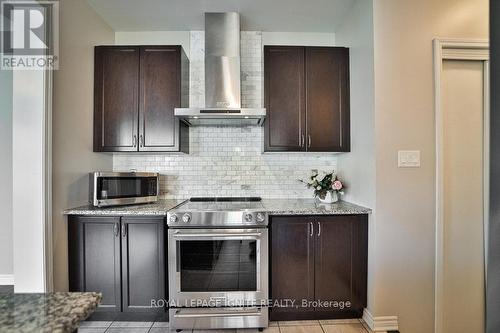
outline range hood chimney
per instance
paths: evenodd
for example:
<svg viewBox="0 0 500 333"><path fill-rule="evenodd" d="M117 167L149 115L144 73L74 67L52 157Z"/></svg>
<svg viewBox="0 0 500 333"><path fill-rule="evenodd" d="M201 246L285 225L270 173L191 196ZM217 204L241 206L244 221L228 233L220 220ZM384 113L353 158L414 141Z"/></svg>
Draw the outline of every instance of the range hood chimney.
<svg viewBox="0 0 500 333"><path fill-rule="evenodd" d="M243 126L254 125L261 126L265 118L266 110L262 108L241 108L240 58L240 21L239 14L235 12L226 12L222 13L205 13L205 108L176 108L174 115L190 126L202 125L211 126Z"/></svg>

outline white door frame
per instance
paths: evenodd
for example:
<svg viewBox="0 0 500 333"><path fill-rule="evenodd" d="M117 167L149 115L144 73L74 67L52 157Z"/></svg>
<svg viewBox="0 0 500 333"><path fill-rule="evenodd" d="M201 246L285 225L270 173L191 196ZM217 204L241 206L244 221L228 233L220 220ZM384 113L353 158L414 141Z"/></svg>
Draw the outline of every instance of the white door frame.
<svg viewBox="0 0 500 333"><path fill-rule="evenodd" d="M443 177L443 129L444 123L441 102L441 79L443 60L461 60L482 61L484 65L484 110L483 115L484 139L484 149L483 156L484 170L483 187L485 194L489 193L488 187L489 169L489 77L489 45L488 40L464 39L443 39L437 38L433 40L434 62L435 119L436 133L436 167L435 171L436 177L436 214L435 229L436 237L435 241L436 245L435 260L435 333L441 333L443 328L443 311L442 307L443 297L443 287L444 279L443 274L444 252L444 240ZM484 195L484 217L483 221L484 227L484 259L486 264L486 250L488 211L488 195Z"/></svg>

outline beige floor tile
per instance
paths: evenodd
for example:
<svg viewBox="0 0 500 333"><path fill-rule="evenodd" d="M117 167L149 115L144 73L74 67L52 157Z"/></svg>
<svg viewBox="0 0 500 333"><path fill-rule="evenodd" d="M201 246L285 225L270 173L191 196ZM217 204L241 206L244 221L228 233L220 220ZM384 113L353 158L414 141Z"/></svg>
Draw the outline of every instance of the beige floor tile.
<svg viewBox="0 0 500 333"><path fill-rule="evenodd" d="M236 333L236 330L193 330L193 333ZM181 331L184 332L184 330Z"/></svg>
<svg viewBox="0 0 500 333"><path fill-rule="evenodd" d="M319 326L320 324L318 320L301 320L297 321L279 321L279 325L280 327L291 326Z"/></svg>
<svg viewBox="0 0 500 333"><path fill-rule="evenodd" d="M168 327L153 327L149 329L148 333L168 333L175 332L175 330L171 331ZM185 333L184 329L182 332ZM188 331L191 332L191 330Z"/></svg>
<svg viewBox="0 0 500 333"><path fill-rule="evenodd" d="M368 325L362 320L360 320L361 323L365 329L368 333L374 333L374 331L372 331Z"/></svg>
<svg viewBox="0 0 500 333"><path fill-rule="evenodd" d="M271 327L275 327L279 326L277 321L269 321L269 325L267 326Z"/></svg>
<svg viewBox="0 0 500 333"><path fill-rule="evenodd" d="M322 326L325 333L367 333L367 331L366 331L361 323L356 323L358 324L352 323L354 324L346 324L328 325L324 325Z"/></svg>
<svg viewBox="0 0 500 333"><path fill-rule="evenodd" d="M356 318L352 318L354 319L337 319L319 320L319 321L321 325L327 325L346 324L356 324L360 323L360 320Z"/></svg>
<svg viewBox="0 0 500 333"><path fill-rule="evenodd" d="M153 324L153 322L148 322L136 321L132 322L124 321L116 321L111 324L110 328L147 328L149 329Z"/></svg>
<svg viewBox="0 0 500 333"><path fill-rule="evenodd" d="M321 326L317 325L319 326L280 326L279 328L281 333L323 333Z"/></svg>
<svg viewBox="0 0 500 333"><path fill-rule="evenodd" d="M77 329L77 333L106 333L104 332L108 329L107 328L99 327L86 327L84 328L79 328Z"/></svg>
<svg viewBox="0 0 500 333"><path fill-rule="evenodd" d="M110 321L84 321L80 323L80 327L83 328L107 328L113 323Z"/></svg>
<svg viewBox="0 0 500 333"><path fill-rule="evenodd" d="M169 322L154 322L152 326L152 328L168 328L169 326Z"/></svg>
<svg viewBox="0 0 500 333"><path fill-rule="evenodd" d="M269 328L265 328L262 332L267 333L280 333L280 331L279 327L267 327ZM259 330L257 329L237 329L237 333L259 333Z"/></svg>
<svg viewBox="0 0 500 333"><path fill-rule="evenodd" d="M111 327L106 330L106 333L147 333L149 332L149 328L143 327Z"/></svg>

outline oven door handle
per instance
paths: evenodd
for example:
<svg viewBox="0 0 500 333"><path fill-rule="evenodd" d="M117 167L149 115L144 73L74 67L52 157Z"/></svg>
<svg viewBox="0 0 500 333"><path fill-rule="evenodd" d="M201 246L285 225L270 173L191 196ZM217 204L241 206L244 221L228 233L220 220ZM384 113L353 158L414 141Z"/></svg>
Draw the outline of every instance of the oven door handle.
<svg viewBox="0 0 500 333"><path fill-rule="evenodd" d="M239 234L233 233L186 233L175 233L174 232L173 237L178 238L194 238L215 237L222 237L226 239L238 237L238 238L245 237L260 237L264 234L257 232L254 233L250 232L248 233L237 233Z"/></svg>
<svg viewBox="0 0 500 333"><path fill-rule="evenodd" d="M174 315L174 317L179 318L200 318L205 317L238 316L260 316L261 314L261 309L259 308L257 309L251 309L244 311L236 311L232 312L232 311L223 312L203 313L191 313L181 314L182 310L177 310Z"/></svg>

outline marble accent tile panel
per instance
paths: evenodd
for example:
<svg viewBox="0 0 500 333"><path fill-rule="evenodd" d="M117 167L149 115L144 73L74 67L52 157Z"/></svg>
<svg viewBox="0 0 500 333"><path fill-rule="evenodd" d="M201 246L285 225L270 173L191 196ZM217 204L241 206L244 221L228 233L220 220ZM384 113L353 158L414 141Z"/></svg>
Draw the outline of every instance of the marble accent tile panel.
<svg viewBox="0 0 500 333"><path fill-rule="evenodd" d="M194 196L261 196L265 198L312 198L312 190L306 188L299 180L308 177L313 169L324 171L337 170L337 158L336 154L318 153L284 153L262 154L263 128L259 127L190 127L190 155L152 154L113 154L113 171L127 171L134 169L140 171L159 172L161 176L160 191L164 199L184 199Z"/></svg>
<svg viewBox="0 0 500 333"><path fill-rule="evenodd" d="M132 169L143 171L154 171L162 174L161 191L165 199L185 199L191 196L261 196L265 198L310 198L312 193L297 179L307 177L312 169L330 171L337 168L337 158L336 154L318 153L284 153L262 154L264 136L262 127L233 128L229 127L191 127L190 132L190 155L154 154L113 154L113 169L117 171L128 171ZM263 107L263 72L262 33L258 31L241 31L241 79L242 107ZM190 31L190 107L202 107L205 103L204 52L204 31Z"/></svg>

